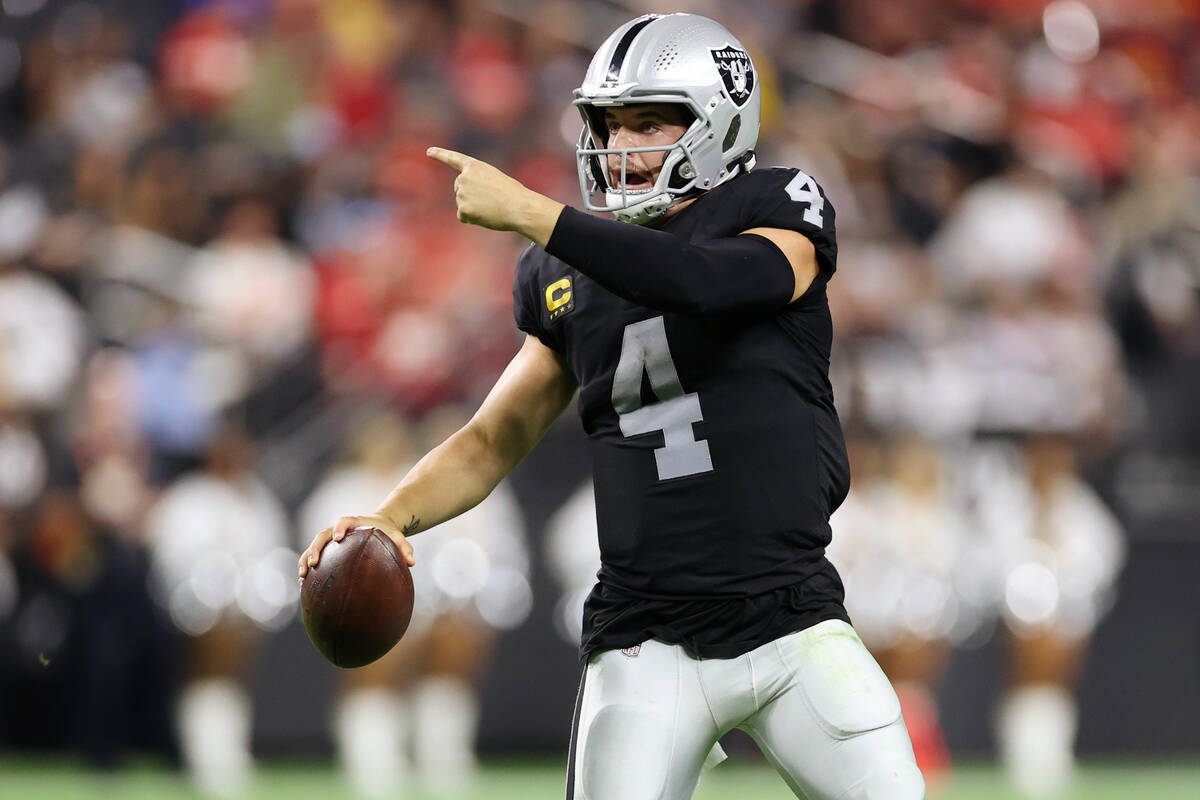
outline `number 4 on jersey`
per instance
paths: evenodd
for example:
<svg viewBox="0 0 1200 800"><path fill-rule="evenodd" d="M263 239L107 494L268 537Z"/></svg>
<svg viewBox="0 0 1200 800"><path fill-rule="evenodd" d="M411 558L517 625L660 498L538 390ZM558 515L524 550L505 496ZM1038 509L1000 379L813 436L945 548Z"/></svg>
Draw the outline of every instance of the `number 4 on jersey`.
<svg viewBox="0 0 1200 800"><path fill-rule="evenodd" d="M826 201L820 194L814 180L802 171L797 170L796 174L790 182L785 186L785 190L793 201L807 203L808 207L804 212L803 217L804 221L817 227L824 227L822 212Z"/></svg>
<svg viewBox="0 0 1200 800"><path fill-rule="evenodd" d="M669 350L663 317L659 316L625 326L620 357L614 375L612 401L623 435L629 437L662 431L665 445L654 450L659 480L664 480L707 472L713 469L708 442L695 440L692 424L704 421L698 394L684 392ZM641 391L643 374L647 375L657 402L643 405Z"/></svg>

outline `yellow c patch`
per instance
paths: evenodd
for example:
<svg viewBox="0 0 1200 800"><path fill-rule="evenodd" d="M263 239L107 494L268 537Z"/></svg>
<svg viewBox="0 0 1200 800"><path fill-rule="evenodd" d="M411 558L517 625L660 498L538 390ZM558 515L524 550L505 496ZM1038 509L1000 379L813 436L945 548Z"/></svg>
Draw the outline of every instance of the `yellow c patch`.
<svg viewBox="0 0 1200 800"><path fill-rule="evenodd" d="M565 277L546 286L544 290L545 301L550 321L553 321L574 308L572 285L570 279Z"/></svg>

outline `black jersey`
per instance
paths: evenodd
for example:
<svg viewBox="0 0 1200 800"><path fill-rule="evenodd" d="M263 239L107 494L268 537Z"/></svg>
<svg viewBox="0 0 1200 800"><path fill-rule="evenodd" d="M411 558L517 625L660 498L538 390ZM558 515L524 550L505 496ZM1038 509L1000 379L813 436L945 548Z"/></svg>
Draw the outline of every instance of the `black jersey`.
<svg viewBox="0 0 1200 800"><path fill-rule="evenodd" d="M753 170L705 194L666 223L662 229L691 243L729 237L759 226L803 232L814 244L820 273L802 298L773 315L755 318L693 316L654 310L619 297L538 247L529 247L519 260L514 287L516 325L562 355L580 385L579 412L591 445L602 566L585 610L583 652L628 647L653 637L683 645L699 657L730 657L826 618L845 618L840 579L823 554L830 537L829 517L848 491L849 470L828 376L832 328L825 287L837 264L833 208L813 179L796 169Z"/></svg>

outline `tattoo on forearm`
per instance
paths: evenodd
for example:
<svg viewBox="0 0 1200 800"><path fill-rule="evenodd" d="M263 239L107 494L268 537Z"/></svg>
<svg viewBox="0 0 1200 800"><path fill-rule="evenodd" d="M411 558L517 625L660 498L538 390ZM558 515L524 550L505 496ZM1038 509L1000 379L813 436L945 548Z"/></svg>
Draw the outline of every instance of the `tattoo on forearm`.
<svg viewBox="0 0 1200 800"><path fill-rule="evenodd" d="M413 515L410 521L402 527L402 534L406 536L417 532L420 524L420 519L414 515Z"/></svg>

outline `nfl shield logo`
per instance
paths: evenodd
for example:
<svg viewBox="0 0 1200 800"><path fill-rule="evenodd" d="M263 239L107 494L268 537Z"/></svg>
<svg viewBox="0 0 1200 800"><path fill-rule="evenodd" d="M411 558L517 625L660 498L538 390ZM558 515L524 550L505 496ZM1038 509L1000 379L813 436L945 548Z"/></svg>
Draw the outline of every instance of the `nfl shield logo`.
<svg viewBox="0 0 1200 800"><path fill-rule="evenodd" d="M640 652L640 645L636 645L628 648L621 649L622 654L628 657L637 657Z"/></svg>
<svg viewBox="0 0 1200 800"><path fill-rule="evenodd" d="M731 99L739 108L744 106L751 96L755 80L754 69L749 56L744 50L728 44L721 48L709 49Z"/></svg>

